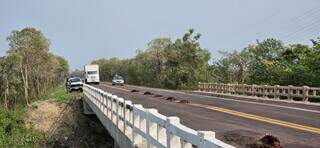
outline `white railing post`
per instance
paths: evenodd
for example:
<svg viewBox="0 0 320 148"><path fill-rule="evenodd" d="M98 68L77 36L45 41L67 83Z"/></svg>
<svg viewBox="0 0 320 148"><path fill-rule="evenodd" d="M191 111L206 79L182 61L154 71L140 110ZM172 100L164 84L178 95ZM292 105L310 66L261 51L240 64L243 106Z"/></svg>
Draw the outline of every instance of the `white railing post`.
<svg viewBox="0 0 320 148"><path fill-rule="evenodd" d="M160 141L158 142L164 145L168 144L167 143L166 139L167 141L166 131L165 127L163 127L159 125L157 125L157 141Z"/></svg>
<svg viewBox="0 0 320 148"><path fill-rule="evenodd" d="M208 139L214 139L215 137L215 132L209 131L198 131L199 140L200 140L198 147L199 148L210 148L210 147L208 144L207 146L205 140Z"/></svg>
<svg viewBox="0 0 320 148"><path fill-rule="evenodd" d="M136 108L142 108L142 105L138 104L134 104L133 107L133 126L132 141L133 147L134 147L139 144L142 143L142 136L137 133L137 130L139 130L141 126L140 119L139 111L135 111L138 109Z"/></svg>
<svg viewBox="0 0 320 148"><path fill-rule="evenodd" d="M152 142L151 144L152 139L157 139L157 124L151 121L151 118L152 114L157 113L158 113L158 110L154 109L149 109L145 110L147 111L147 117L146 122L147 122L146 126L147 140L147 147L150 148L154 146Z"/></svg>
<svg viewBox="0 0 320 148"><path fill-rule="evenodd" d="M279 99L280 87L280 85L276 85L272 88L274 88L273 94L274 92L274 97L275 99Z"/></svg>
<svg viewBox="0 0 320 148"><path fill-rule="evenodd" d="M101 97L100 95L101 99L100 98L101 101L101 110L103 114L104 112L104 92L101 90L100 94L101 92Z"/></svg>
<svg viewBox="0 0 320 148"><path fill-rule="evenodd" d="M112 122L112 94L108 94L107 97L107 109L108 111L107 116Z"/></svg>
<svg viewBox="0 0 320 148"><path fill-rule="evenodd" d="M308 101L309 91L309 87L307 86L303 86L302 96L303 95L302 101L303 100L304 101Z"/></svg>
<svg viewBox="0 0 320 148"><path fill-rule="evenodd" d="M115 101L117 97L116 95L113 95L111 99L111 120L115 125L116 123L116 118L115 115L116 117L115 112L116 108Z"/></svg>
<svg viewBox="0 0 320 148"><path fill-rule="evenodd" d="M288 85L287 99L290 100L294 99L293 98L292 96L293 92L293 86L292 85Z"/></svg>
<svg viewBox="0 0 320 148"><path fill-rule="evenodd" d="M263 90L262 94L264 95L261 95L265 98L268 97L268 85L263 85Z"/></svg>
<svg viewBox="0 0 320 148"><path fill-rule="evenodd" d="M167 140L167 148L176 148L181 147L180 138L175 135L175 129L174 125L179 124L180 124L180 119L177 117L167 117L166 129L167 131L166 130Z"/></svg>
<svg viewBox="0 0 320 148"><path fill-rule="evenodd" d="M232 94L232 90L231 85L230 83L227 84L226 93L228 94Z"/></svg>
<svg viewBox="0 0 320 148"><path fill-rule="evenodd" d="M256 97L256 93L255 95L256 90L254 89L256 89L256 85L254 84L251 85L252 89L252 96Z"/></svg>
<svg viewBox="0 0 320 148"><path fill-rule="evenodd" d="M131 106L132 104L132 102L127 100L125 100L124 103L124 108L123 106L124 110L124 131L125 135L127 131L128 131L129 127L127 124L127 121L130 122L130 109L127 108L127 106Z"/></svg>
<svg viewBox="0 0 320 148"><path fill-rule="evenodd" d="M108 110L107 105L107 99L108 93L104 92L103 95L103 106L104 104L103 110L103 114L107 117Z"/></svg>
<svg viewBox="0 0 320 148"><path fill-rule="evenodd" d="M121 117L123 117L123 109L121 105L122 104L124 103L124 99L123 98L119 98L118 96L117 101L117 127L122 131L123 131L123 127L122 127L123 125L123 121L122 123Z"/></svg>
<svg viewBox="0 0 320 148"><path fill-rule="evenodd" d="M97 89L97 99L96 97L97 103L99 110L101 110L101 105L100 101L101 97L100 89Z"/></svg>
<svg viewBox="0 0 320 148"><path fill-rule="evenodd" d="M181 148L192 148L192 144L187 142L187 141L181 139L180 143L181 141Z"/></svg>

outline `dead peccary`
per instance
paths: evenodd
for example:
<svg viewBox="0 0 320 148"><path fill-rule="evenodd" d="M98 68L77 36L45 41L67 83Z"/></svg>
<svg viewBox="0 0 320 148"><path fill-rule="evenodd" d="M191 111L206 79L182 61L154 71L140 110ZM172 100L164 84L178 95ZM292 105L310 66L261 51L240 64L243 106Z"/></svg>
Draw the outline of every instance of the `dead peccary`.
<svg viewBox="0 0 320 148"><path fill-rule="evenodd" d="M283 148L280 143L280 140L276 137L272 135L267 134L264 136L258 141L250 145L251 148Z"/></svg>
<svg viewBox="0 0 320 148"><path fill-rule="evenodd" d="M173 97L167 97L166 100L170 101L174 101L177 100Z"/></svg>
<svg viewBox="0 0 320 148"><path fill-rule="evenodd" d="M134 89L132 90L130 91L132 92L139 92L139 91Z"/></svg>
<svg viewBox="0 0 320 148"><path fill-rule="evenodd" d="M152 95L154 93L152 93L148 91L147 91L143 93L145 94L143 95Z"/></svg>

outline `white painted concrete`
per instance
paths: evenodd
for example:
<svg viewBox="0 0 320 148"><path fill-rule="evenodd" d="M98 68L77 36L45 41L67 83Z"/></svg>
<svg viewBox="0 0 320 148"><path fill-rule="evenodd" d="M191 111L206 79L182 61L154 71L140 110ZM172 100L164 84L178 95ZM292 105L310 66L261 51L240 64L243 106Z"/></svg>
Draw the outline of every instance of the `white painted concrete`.
<svg viewBox="0 0 320 148"><path fill-rule="evenodd" d="M211 131L196 131L185 126L180 123L180 119L177 117L167 117L161 114L155 109L147 109L139 104L133 104L129 101L123 99L86 84L84 86L84 99L106 128L114 139L117 144L116 147L126 148L133 147L146 147L151 148L155 147L160 148L189 148L196 146L199 148L216 148L220 147L227 148L233 148L233 146L227 144L215 138L215 133Z"/></svg>

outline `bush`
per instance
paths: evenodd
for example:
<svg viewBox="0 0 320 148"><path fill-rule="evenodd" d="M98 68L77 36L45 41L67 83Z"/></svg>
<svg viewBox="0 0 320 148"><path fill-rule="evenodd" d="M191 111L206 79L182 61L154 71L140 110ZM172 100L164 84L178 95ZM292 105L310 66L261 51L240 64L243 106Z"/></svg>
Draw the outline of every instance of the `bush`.
<svg viewBox="0 0 320 148"><path fill-rule="evenodd" d="M31 129L27 129L25 126L24 122L23 117L25 111L23 110L12 110L14 111L6 110L0 107L0 147L37 147L42 138L42 136Z"/></svg>

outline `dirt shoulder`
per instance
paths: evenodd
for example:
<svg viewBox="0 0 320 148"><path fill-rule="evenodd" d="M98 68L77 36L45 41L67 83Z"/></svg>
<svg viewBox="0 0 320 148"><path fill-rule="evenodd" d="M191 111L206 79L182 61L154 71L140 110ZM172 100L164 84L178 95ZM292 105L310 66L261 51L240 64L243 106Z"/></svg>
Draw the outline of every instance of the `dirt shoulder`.
<svg viewBox="0 0 320 148"><path fill-rule="evenodd" d="M44 140L41 146L50 148L61 147L88 147L109 148L113 147L113 141L112 137L108 133L108 132L100 122L94 114L89 116L83 114L82 101L80 96L79 98L73 99L67 104L48 100L35 103L28 109L27 115L25 120L27 127L32 128L44 135Z"/></svg>

